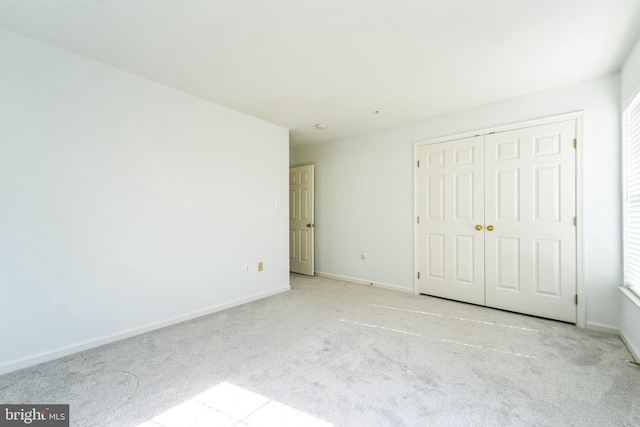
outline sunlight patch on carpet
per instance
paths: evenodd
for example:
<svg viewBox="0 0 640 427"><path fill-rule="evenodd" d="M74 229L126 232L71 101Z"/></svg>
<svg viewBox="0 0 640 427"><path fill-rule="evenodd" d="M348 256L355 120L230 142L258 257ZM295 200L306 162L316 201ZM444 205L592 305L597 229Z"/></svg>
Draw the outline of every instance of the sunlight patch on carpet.
<svg viewBox="0 0 640 427"><path fill-rule="evenodd" d="M226 382L223 382L188 400L141 424L137 427L186 427L205 426L228 427L268 427L272 426L295 427L333 427L329 423L266 397Z"/></svg>
<svg viewBox="0 0 640 427"><path fill-rule="evenodd" d="M532 359L537 359L537 357L519 353L496 349L485 347L478 345L454 341L445 339L441 339L442 343L443 342L454 344L471 348L482 349L499 353Z"/></svg>
<svg viewBox="0 0 640 427"><path fill-rule="evenodd" d="M373 304L371 306L379 308L408 312L409 313L414 313L432 316L445 318L449 318L462 321L472 322L485 325L501 327L524 331L535 332L539 332L539 330L528 328L510 325L491 322L478 320L459 317L451 317L440 314L396 307Z"/></svg>
<svg viewBox="0 0 640 427"><path fill-rule="evenodd" d="M539 332L539 330L509 325L491 322L477 320L457 317L451 317L454 319L458 320L471 322L478 323L486 325L502 327L519 330L534 332Z"/></svg>
<svg viewBox="0 0 640 427"><path fill-rule="evenodd" d="M427 315L439 317L443 317L443 315L439 314L421 311L401 308L389 306L385 306L373 304L371 305L375 307L388 309L402 311Z"/></svg>
<svg viewBox="0 0 640 427"><path fill-rule="evenodd" d="M449 343L476 349L490 351L503 354L532 359L537 359L537 357L515 352L496 349L475 344L466 343L445 339L440 339L441 342ZM421 335L416 333L398 329L365 323L341 319L339 320L342 322L360 326L387 331L418 337L424 337Z"/></svg>
<svg viewBox="0 0 640 427"><path fill-rule="evenodd" d="M343 322L371 328L380 329L398 333L415 336L420 337L421 337L421 335L414 333L402 330L375 325L364 323L346 320L344 319L340 319L341 322Z"/></svg>

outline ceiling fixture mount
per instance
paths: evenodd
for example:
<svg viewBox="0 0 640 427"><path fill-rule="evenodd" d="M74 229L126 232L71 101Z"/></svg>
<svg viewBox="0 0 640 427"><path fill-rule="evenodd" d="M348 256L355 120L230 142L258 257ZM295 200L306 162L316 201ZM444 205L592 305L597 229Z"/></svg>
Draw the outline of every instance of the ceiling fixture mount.
<svg viewBox="0 0 640 427"><path fill-rule="evenodd" d="M323 123L319 123L315 125L316 128L322 130L326 129L327 127L327 125Z"/></svg>

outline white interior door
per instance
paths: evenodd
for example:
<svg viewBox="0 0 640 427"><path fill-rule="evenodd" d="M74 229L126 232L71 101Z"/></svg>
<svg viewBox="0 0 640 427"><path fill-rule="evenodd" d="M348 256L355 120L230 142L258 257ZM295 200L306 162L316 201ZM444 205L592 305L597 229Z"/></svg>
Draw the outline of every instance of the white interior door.
<svg viewBox="0 0 640 427"><path fill-rule="evenodd" d="M475 228L484 224L484 187L483 176L484 160L483 137L479 136L450 142L427 145L420 148L419 199L419 229L420 277L418 281L418 291L425 294L478 304L485 304L484 285L484 249L483 230Z"/></svg>
<svg viewBox="0 0 640 427"><path fill-rule="evenodd" d="M314 165L309 165L295 168L290 168L289 176L290 180L290 197L289 201L290 217L290 229L289 233L290 249L290 271L292 272L314 276Z"/></svg>
<svg viewBox="0 0 640 427"><path fill-rule="evenodd" d="M576 133L574 120L492 134L485 136L485 165L486 171L485 212L486 306L576 323L576 231L574 220L576 213L575 151L574 140Z"/></svg>

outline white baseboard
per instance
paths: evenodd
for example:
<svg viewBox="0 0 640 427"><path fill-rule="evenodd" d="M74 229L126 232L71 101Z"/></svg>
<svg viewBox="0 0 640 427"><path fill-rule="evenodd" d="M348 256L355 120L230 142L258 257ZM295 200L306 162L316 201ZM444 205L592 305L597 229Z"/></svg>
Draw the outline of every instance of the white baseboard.
<svg viewBox="0 0 640 427"><path fill-rule="evenodd" d="M190 320L227 309L255 301L291 290L290 284L286 286L262 293L256 294L187 314L174 317L163 321L134 328L95 338L53 350L39 353L16 359L0 364L0 375L26 368L35 365L94 348L117 341L145 333Z"/></svg>
<svg viewBox="0 0 640 427"><path fill-rule="evenodd" d="M636 361L640 362L640 334L637 329L638 322L640 319L640 297L625 286L620 286L619 288L623 294L622 321L620 336L623 341Z"/></svg>
<svg viewBox="0 0 640 427"><path fill-rule="evenodd" d="M627 347L635 360L636 361L640 361L640 349L637 348L632 342L632 341L625 336L624 331L620 331L620 337Z"/></svg>
<svg viewBox="0 0 640 427"><path fill-rule="evenodd" d="M620 335L620 329L616 327L614 327L610 325L601 324L596 322L586 322L586 329L601 332L617 335Z"/></svg>
<svg viewBox="0 0 640 427"><path fill-rule="evenodd" d="M374 282L362 279L346 276L337 275L323 272L316 271L315 274L317 276L335 280L343 281L351 283L369 286L391 290L396 291L413 294L414 293L413 289L406 288L395 285L377 282Z"/></svg>

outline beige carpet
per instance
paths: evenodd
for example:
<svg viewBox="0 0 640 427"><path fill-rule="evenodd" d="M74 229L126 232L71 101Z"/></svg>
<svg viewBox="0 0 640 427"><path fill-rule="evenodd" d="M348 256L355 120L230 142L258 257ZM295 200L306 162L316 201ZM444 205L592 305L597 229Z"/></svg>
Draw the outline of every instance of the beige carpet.
<svg viewBox="0 0 640 427"><path fill-rule="evenodd" d="M406 294L320 278L291 275L292 291L0 377L0 403L70 403L72 426L331 426L640 426L640 368L624 362L632 357L618 337L581 330L571 325L433 298Z"/></svg>

